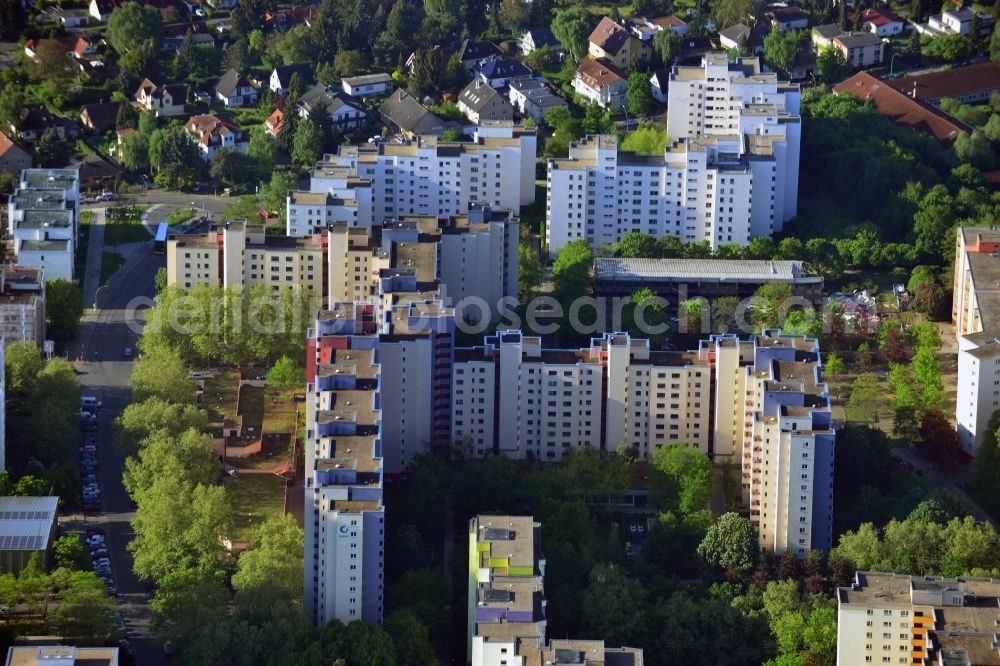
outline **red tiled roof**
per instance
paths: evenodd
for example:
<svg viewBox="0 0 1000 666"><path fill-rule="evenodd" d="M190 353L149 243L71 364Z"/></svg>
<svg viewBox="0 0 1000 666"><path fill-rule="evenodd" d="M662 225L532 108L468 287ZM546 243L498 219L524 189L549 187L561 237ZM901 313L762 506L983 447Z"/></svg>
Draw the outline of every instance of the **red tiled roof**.
<svg viewBox="0 0 1000 666"><path fill-rule="evenodd" d="M590 42L602 48L604 51L613 55L617 53L628 40L630 36L626 29L607 17L603 17L597 26L592 32L589 38Z"/></svg>
<svg viewBox="0 0 1000 666"><path fill-rule="evenodd" d="M189 132L196 135L200 143L206 146L221 143L221 138L228 133L235 133L238 141L242 132L235 124L213 115L198 115L190 118L185 125L185 129Z"/></svg>
<svg viewBox="0 0 1000 666"><path fill-rule="evenodd" d="M903 77L886 82L893 88L910 96L916 87L917 100L936 101L943 98L996 90L1000 90L1000 63L990 62L948 69L940 71Z"/></svg>
<svg viewBox="0 0 1000 666"><path fill-rule="evenodd" d="M673 15L663 16L646 19L649 23L665 29L673 27L680 27L686 25L684 21Z"/></svg>
<svg viewBox="0 0 1000 666"><path fill-rule="evenodd" d="M627 74L617 67L603 60L583 60L577 70L576 74L588 87L598 90L608 85L612 85L621 81L627 79Z"/></svg>
<svg viewBox="0 0 1000 666"><path fill-rule="evenodd" d="M862 23L870 23L876 26L886 25L890 23L903 22L901 18L888 10L869 8L861 12L860 19Z"/></svg>
<svg viewBox="0 0 1000 666"><path fill-rule="evenodd" d="M945 149L952 145L960 132L972 130L968 126L948 116L929 104L913 99L891 87L887 82L880 80L865 72L860 72L834 87L834 93L848 93L864 101L871 100L878 112L897 125L923 132L932 135Z"/></svg>
<svg viewBox="0 0 1000 666"><path fill-rule="evenodd" d="M18 144L12 140L4 133L0 131L0 156L6 155L10 151L15 148L27 155L31 155Z"/></svg>
<svg viewBox="0 0 1000 666"><path fill-rule="evenodd" d="M283 125L284 115L281 109L276 109L265 121L265 126L271 134L277 136L281 132Z"/></svg>

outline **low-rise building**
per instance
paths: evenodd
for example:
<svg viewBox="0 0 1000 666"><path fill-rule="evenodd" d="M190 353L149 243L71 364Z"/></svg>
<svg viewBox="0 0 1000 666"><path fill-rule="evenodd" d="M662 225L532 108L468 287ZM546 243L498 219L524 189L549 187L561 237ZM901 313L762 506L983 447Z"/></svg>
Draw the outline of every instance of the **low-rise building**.
<svg viewBox="0 0 1000 666"><path fill-rule="evenodd" d="M549 28L531 28L523 32L518 42L522 55L526 55L535 50L547 46L554 51L563 51L562 46Z"/></svg>
<svg viewBox="0 0 1000 666"><path fill-rule="evenodd" d="M239 108L256 104L258 97L258 91L236 70L230 69L219 78L214 87L215 95L227 108Z"/></svg>
<svg viewBox="0 0 1000 666"><path fill-rule="evenodd" d="M119 647L77 647L57 645L45 646L20 646L16 645L8 648L5 666L119 666Z"/></svg>
<svg viewBox="0 0 1000 666"><path fill-rule="evenodd" d="M590 35L588 41L588 57L593 60L599 60L604 61L619 69L625 71L640 62L648 60L651 56L652 50L651 40L645 41L636 36L628 29L607 17L603 17Z"/></svg>
<svg viewBox="0 0 1000 666"><path fill-rule="evenodd" d="M839 35L832 40L833 45L842 51L849 65L856 69L880 65L883 61L884 45L881 38L870 32L850 32Z"/></svg>
<svg viewBox="0 0 1000 666"><path fill-rule="evenodd" d="M478 62L474 68L474 72L477 79L496 89L505 88L511 81L521 78L531 76L531 71L519 61L510 59L504 59L497 55L492 55Z"/></svg>
<svg viewBox="0 0 1000 666"><path fill-rule="evenodd" d="M315 75L312 66L305 64L290 64L275 67L272 71L268 81L269 88L275 95L285 95L288 91L293 76L297 74L304 88L299 92L303 92L315 84Z"/></svg>
<svg viewBox="0 0 1000 666"><path fill-rule="evenodd" d="M382 122L394 131L411 138L418 135L440 135L447 129L451 127L458 127L456 123L446 121L435 115L403 89L399 89L390 95L381 105L379 111Z"/></svg>
<svg viewBox="0 0 1000 666"><path fill-rule="evenodd" d="M157 85L147 78L143 80L133 96L139 107L158 116L171 116L184 114L187 91L187 85L182 83L162 85Z"/></svg>
<svg viewBox="0 0 1000 666"><path fill-rule="evenodd" d="M2 132L0 132L0 171L4 171L16 174L18 174L23 170L32 166L32 154L15 142Z"/></svg>
<svg viewBox="0 0 1000 666"><path fill-rule="evenodd" d="M42 349L45 338L45 281L42 269L36 267L12 265L6 264L0 268L0 336L7 344L20 341L33 341ZM4 467L0 460L0 470Z"/></svg>
<svg viewBox="0 0 1000 666"><path fill-rule="evenodd" d="M883 81L865 72L859 72L832 88L836 94L850 94L864 101L871 100L878 112L895 124L931 135L946 149L951 147L961 132L971 132L972 128L946 114L931 104L912 97L892 86L893 81Z"/></svg>
<svg viewBox="0 0 1000 666"><path fill-rule="evenodd" d="M939 14L931 15L926 23L915 23L913 28L923 35L934 37L953 35L966 35L972 29L974 18L978 19L980 35L989 35L993 30L992 21L988 15L980 14L970 7L964 7L960 9L948 9Z"/></svg>
<svg viewBox="0 0 1000 666"><path fill-rule="evenodd" d="M857 24L879 37L890 37L902 34L906 24L904 20L892 12L881 8L866 8L860 14L858 18Z"/></svg>
<svg viewBox="0 0 1000 666"><path fill-rule="evenodd" d="M659 259L635 258L596 258L594 264L594 294L599 297L626 297L641 289L647 288L674 306L689 299L705 298L710 301L722 297L748 298L760 287L766 284L777 283L790 285L794 296L819 305L823 299L823 277L807 271L801 261L771 260L704 260L671 258Z"/></svg>
<svg viewBox="0 0 1000 666"><path fill-rule="evenodd" d="M277 137L283 129L284 121L284 114L281 109L275 109L273 113L265 120L264 125L267 132L272 136Z"/></svg>
<svg viewBox="0 0 1000 666"><path fill-rule="evenodd" d="M63 138L75 138L78 134L78 126L75 122L68 118L50 113L43 105L23 110L19 122L9 124L11 137L26 141L36 141L48 130L53 131Z"/></svg>
<svg viewBox="0 0 1000 666"><path fill-rule="evenodd" d="M357 129L363 125L367 114L354 99L340 91L336 91L321 84L317 84L301 96L296 103L300 117L307 117L316 109L322 109L329 118L333 127L341 131Z"/></svg>
<svg viewBox="0 0 1000 666"><path fill-rule="evenodd" d="M1000 664L1000 649L997 642L997 624L1000 620L1000 580L981 577L964 577L952 578L858 571L852 585L837 589L838 612L837 625L837 666L873 663L939 664L961 666L995 666Z"/></svg>
<svg viewBox="0 0 1000 666"><path fill-rule="evenodd" d="M512 105L522 116L530 118L540 125L545 123L545 116L549 109L556 108L568 108L567 102L561 97L553 93L545 82L532 78L522 78L512 81L508 88L508 96Z"/></svg>
<svg viewBox="0 0 1000 666"><path fill-rule="evenodd" d="M394 88L394 81L391 75L385 72L342 78L342 88L344 93L352 97L384 96L390 94Z"/></svg>
<svg viewBox="0 0 1000 666"><path fill-rule="evenodd" d="M485 40L477 40L466 38L463 41L457 54L463 65L466 71L472 71L479 62L491 56L501 56L500 48L492 42Z"/></svg>
<svg viewBox="0 0 1000 666"><path fill-rule="evenodd" d="M477 77L460 92L458 99L458 108L473 124L478 124L482 121L513 121L513 107L497 90L488 83Z"/></svg>
<svg viewBox="0 0 1000 666"><path fill-rule="evenodd" d="M93 104L86 104L81 107L80 114L80 121L83 126L95 131L102 132L115 128L117 119L117 114L123 102L102 102Z"/></svg>
<svg viewBox="0 0 1000 666"><path fill-rule="evenodd" d="M834 39L845 33L836 22L814 26L811 30L811 40L816 49L820 50L832 45Z"/></svg>
<svg viewBox="0 0 1000 666"><path fill-rule="evenodd" d="M599 60L583 60L577 69L572 84L573 88L577 93L604 108L617 110L625 105L625 94L627 87L627 73L621 69L607 61Z"/></svg>
<svg viewBox="0 0 1000 666"><path fill-rule="evenodd" d="M6 496L0 498L0 570L16 575L25 567L32 555L40 554L45 568L51 563L51 549L55 538L58 510L58 496Z"/></svg>
<svg viewBox="0 0 1000 666"><path fill-rule="evenodd" d="M908 75L885 81L884 84L915 100L933 105L938 107L943 99L951 99L966 104L980 104L988 101L994 92L1000 92L1000 63L988 62L931 72Z"/></svg>
<svg viewBox="0 0 1000 666"><path fill-rule="evenodd" d="M770 10L765 13L765 19L770 22L772 27L781 31L796 30L808 28L809 18L808 14L798 7L792 6L785 7L776 7Z"/></svg>
<svg viewBox="0 0 1000 666"><path fill-rule="evenodd" d="M218 149L233 149L241 153L246 151L248 146L248 140L240 128L233 123L213 114L192 116L185 124L185 130L191 135L198 146L202 159L209 161Z"/></svg>

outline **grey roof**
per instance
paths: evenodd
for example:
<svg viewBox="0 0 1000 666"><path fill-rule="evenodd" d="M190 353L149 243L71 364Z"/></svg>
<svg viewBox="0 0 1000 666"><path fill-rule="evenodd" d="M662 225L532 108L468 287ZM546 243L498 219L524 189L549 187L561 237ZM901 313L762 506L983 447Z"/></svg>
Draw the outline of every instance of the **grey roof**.
<svg viewBox="0 0 1000 666"><path fill-rule="evenodd" d="M522 78L511 81L510 87L516 90L525 96L531 103L540 108L545 109L558 106L567 106L565 100L551 92L548 86L541 81L530 78Z"/></svg>
<svg viewBox="0 0 1000 666"><path fill-rule="evenodd" d="M493 88L479 79L475 79L466 86L461 92L458 99L474 111L479 112L483 110L491 102L498 98L505 102L507 101Z"/></svg>
<svg viewBox="0 0 1000 666"><path fill-rule="evenodd" d="M745 42L749 38L751 31L750 27L740 23L720 31L720 36L724 37L734 42L739 43Z"/></svg>
<svg viewBox="0 0 1000 666"><path fill-rule="evenodd" d="M67 203L63 190L53 189L19 189L10 197L10 201L14 204L14 208L20 210L67 210Z"/></svg>
<svg viewBox="0 0 1000 666"><path fill-rule="evenodd" d="M559 48L561 44L549 28L531 28L524 33L529 36L535 48L540 48L546 44L553 48Z"/></svg>
<svg viewBox="0 0 1000 666"><path fill-rule="evenodd" d="M837 23L830 23L826 24L822 24L814 27L811 29L825 39L832 39L844 33L844 32Z"/></svg>
<svg viewBox="0 0 1000 666"><path fill-rule="evenodd" d="M387 73L377 73L373 74L369 74L343 78L342 82L346 83L351 86L360 86L381 83L392 83L393 80L391 75Z"/></svg>
<svg viewBox="0 0 1000 666"><path fill-rule="evenodd" d="M848 48L861 48L873 46L881 44L881 38L870 32L864 31L862 32L854 32L841 34L835 38L842 43Z"/></svg>
<svg viewBox="0 0 1000 666"><path fill-rule="evenodd" d="M0 498L0 551L21 550L47 550L53 525L56 519L58 497L53 496L39 497L15 497L5 496Z"/></svg>
<svg viewBox="0 0 1000 666"><path fill-rule="evenodd" d="M492 42L484 40L479 40L465 39L462 44L459 51L459 56L462 61L475 60L480 60L493 55L499 55L500 51L498 47Z"/></svg>
<svg viewBox="0 0 1000 666"><path fill-rule="evenodd" d="M72 222L72 215L70 211L66 210L25 210L23 220L17 223L17 227L34 228L59 227L69 227Z"/></svg>
<svg viewBox="0 0 1000 666"><path fill-rule="evenodd" d="M805 275L801 261L765 260L706 260L694 259L600 258L595 260L595 281L608 281L619 280L649 282L674 281L718 281L773 282L798 283L820 281L822 277Z"/></svg>
<svg viewBox="0 0 1000 666"><path fill-rule="evenodd" d="M73 169L57 169L34 168L23 170L21 179L26 183L28 187L36 189L69 189L78 183L78 172Z"/></svg>
<svg viewBox="0 0 1000 666"><path fill-rule="evenodd" d="M661 68L654 72L651 78L655 78L657 87L664 93L666 93L668 89L670 76L670 68Z"/></svg>
<svg viewBox="0 0 1000 666"><path fill-rule="evenodd" d="M22 240L19 252L39 252L43 251L60 252L66 252L69 248L69 240Z"/></svg>
<svg viewBox="0 0 1000 666"><path fill-rule="evenodd" d="M235 69L230 69L219 78L215 86L215 91L223 96L228 97L239 87L245 87L250 85Z"/></svg>
<svg viewBox="0 0 1000 666"><path fill-rule="evenodd" d="M289 65L284 65L275 67L271 74L276 72L278 77L279 82L283 89L289 86L292 76L297 73L300 75L304 85L309 85L315 82L315 77L312 66L306 64L293 64Z"/></svg>
<svg viewBox="0 0 1000 666"><path fill-rule="evenodd" d="M433 114L405 91L400 89L387 98L380 107L380 111L384 118L404 131L416 134L430 134L443 132L447 125L444 120Z"/></svg>
<svg viewBox="0 0 1000 666"><path fill-rule="evenodd" d="M321 84L317 84L308 91L302 94L297 103L308 112L317 107L324 107L328 113L332 115L344 106L348 106L358 111L362 109L348 97L341 92L332 90Z"/></svg>

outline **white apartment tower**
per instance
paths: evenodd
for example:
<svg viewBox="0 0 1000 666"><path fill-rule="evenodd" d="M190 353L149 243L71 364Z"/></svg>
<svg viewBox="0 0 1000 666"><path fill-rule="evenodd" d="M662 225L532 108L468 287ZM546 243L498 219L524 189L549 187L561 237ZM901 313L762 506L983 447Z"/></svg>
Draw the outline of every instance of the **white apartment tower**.
<svg viewBox="0 0 1000 666"><path fill-rule="evenodd" d="M800 134L798 85L779 82L774 74L760 72L759 60L750 57L731 64L725 54L709 54L700 67L674 67L669 86L668 133L673 142L662 155L641 155L619 150L615 136L589 137L570 146L568 158L548 160L547 238L550 254L572 240L585 240L594 248L615 242L625 233L636 231L656 236L674 236L686 243L708 241L713 248L723 244L745 245L754 237L771 235L796 213Z"/></svg>
<svg viewBox="0 0 1000 666"><path fill-rule="evenodd" d="M8 234L19 265L41 269L46 280L57 279L73 280L74 274L74 255L79 229L79 172L74 169L26 169L21 172L18 185L8 202Z"/></svg>
<svg viewBox="0 0 1000 666"><path fill-rule="evenodd" d="M534 201L535 162L537 143L536 130L513 125L510 121L481 122L470 142L446 142L433 135L418 135L413 139L373 144L342 146L337 154L326 155L314 172L310 185L312 193L331 197L306 197L299 193L290 193L288 200L288 235L307 235L336 221L366 228L384 221L413 215L443 217L465 214L473 203L513 211Z"/></svg>

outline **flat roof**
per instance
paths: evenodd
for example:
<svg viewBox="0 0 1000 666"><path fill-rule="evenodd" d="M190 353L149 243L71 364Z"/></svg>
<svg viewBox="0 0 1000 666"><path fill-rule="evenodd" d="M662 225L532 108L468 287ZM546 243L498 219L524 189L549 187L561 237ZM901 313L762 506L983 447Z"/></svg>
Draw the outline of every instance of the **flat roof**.
<svg viewBox="0 0 1000 666"><path fill-rule="evenodd" d="M72 189L79 186L79 172L74 169L50 169L35 168L22 170L21 181L26 187L37 189Z"/></svg>
<svg viewBox="0 0 1000 666"><path fill-rule="evenodd" d="M718 259L709 260L668 258L660 259L634 258L599 258L594 261L595 281L682 282L709 281L811 283L822 283L822 277L806 275L801 261L781 260L740 260Z"/></svg>
<svg viewBox="0 0 1000 666"><path fill-rule="evenodd" d="M36 497L6 497L0 497L0 551L45 550L49 544L49 539L56 517L58 498L54 496Z"/></svg>
<svg viewBox="0 0 1000 666"><path fill-rule="evenodd" d="M117 666L119 652L117 647L98 647L44 646L13 646L8 649L6 666L42 666L55 660L72 659L73 666Z"/></svg>
<svg viewBox="0 0 1000 666"><path fill-rule="evenodd" d="M49 251L54 252L66 252L69 248L69 240L21 240L20 251L35 252Z"/></svg>

